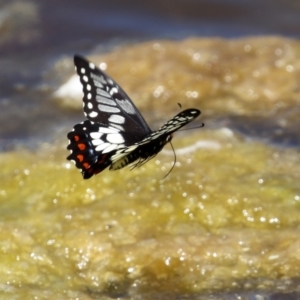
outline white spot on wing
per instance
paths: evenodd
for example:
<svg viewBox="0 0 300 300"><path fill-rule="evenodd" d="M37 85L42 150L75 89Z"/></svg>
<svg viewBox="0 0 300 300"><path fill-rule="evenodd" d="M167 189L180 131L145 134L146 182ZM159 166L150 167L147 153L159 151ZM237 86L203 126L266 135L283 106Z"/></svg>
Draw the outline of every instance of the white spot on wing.
<svg viewBox="0 0 300 300"><path fill-rule="evenodd" d="M134 107L128 99L124 100L116 100L116 101L121 108L128 114L135 114L135 109Z"/></svg>
<svg viewBox="0 0 300 300"><path fill-rule="evenodd" d="M111 123L110 126L115 128L119 130L117 131L123 131L124 132L125 131L124 127L116 124Z"/></svg>
<svg viewBox="0 0 300 300"><path fill-rule="evenodd" d="M88 82L88 77L85 75L82 77L83 81Z"/></svg>
<svg viewBox="0 0 300 300"><path fill-rule="evenodd" d="M93 108L93 104L90 102L88 102L87 105L88 108L91 109Z"/></svg>
<svg viewBox="0 0 300 300"><path fill-rule="evenodd" d="M112 151L116 149L117 145L115 144L110 144L108 147L103 150L103 153L107 153Z"/></svg>
<svg viewBox="0 0 300 300"><path fill-rule="evenodd" d="M98 88L97 87L96 92L98 95L106 97L106 98L111 99L111 95L106 91L100 88Z"/></svg>
<svg viewBox="0 0 300 300"><path fill-rule="evenodd" d="M119 144L124 143L124 139L122 135L120 134L116 134L116 133L114 134L108 134L106 138L108 142L115 144Z"/></svg>
<svg viewBox="0 0 300 300"><path fill-rule="evenodd" d="M92 143L95 147L96 146L100 145L104 143L104 141L100 139L94 139L93 141L92 139Z"/></svg>
<svg viewBox="0 0 300 300"><path fill-rule="evenodd" d="M81 74L85 74L86 71L85 68L81 68L80 70Z"/></svg>
<svg viewBox="0 0 300 300"><path fill-rule="evenodd" d="M111 128L101 127L100 127L98 131L101 133L109 134L112 133L117 133L120 132L116 129L109 127Z"/></svg>
<svg viewBox="0 0 300 300"><path fill-rule="evenodd" d="M89 63L89 67L92 69L95 69L95 65L93 63Z"/></svg>
<svg viewBox="0 0 300 300"><path fill-rule="evenodd" d="M87 99L90 100L92 97L91 93L88 93L87 95Z"/></svg>
<svg viewBox="0 0 300 300"><path fill-rule="evenodd" d="M105 84L107 83L103 76L99 76L93 73L91 73L91 76L93 80L95 85L96 85L97 81L99 83Z"/></svg>
<svg viewBox="0 0 300 300"><path fill-rule="evenodd" d="M108 105L103 105L99 104L98 107L99 110L103 112L116 113L120 112L120 109L116 107L106 106Z"/></svg>
<svg viewBox="0 0 300 300"><path fill-rule="evenodd" d="M112 144L108 143L104 143L100 145L95 148L96 151L101 151L106 148L110 146Z"/></svg>
<svg viewBox="0 0 300 300"><path fill-rule="evenodd" d="M106 105L116 106L116 104L113 100L109 99L106 98L99 95L96 96L96 101L102 104L108 104Z"/></svg>
<svg viewBox="0 0 300 300"><path fill-rule="evenodd" d="M91 111L93 112L89 113L89 117L94 118L98 116L98 113L95 111Z"/></svg>
<svg viewBox="0 0 300 300"><path fill-rule="evenodd" d="M104 88L104 86L101 82L94 80L94 85L99 88L102 89Z"/></svg>
<svg viewBox="0 0 300 300"><path fill-rule="evenodd" d="M89 92L91 90L91 86L92 85L88 84L87 83L86 88Z"/></svg>
<svg viewBox="0 0 300 300"><path fill-rule="evenodd" d="M108 120L109 120L109 122L120 124L124 124L125 122L125 118L123 116L119 115L116 115L114 114L110 116Z"/></svg>
<svg viewBox="0 0 300 300"><path fill-rule="evenodd" d="M101 89L105 88L104 87L104 85L103 84L99 82L94 80L94 84L95 86L100 88Z"/></svg>
<svg viewBox="0 0 300 300"><path fill-rule="evenodd" d="M111 87L110 93L109 91L110 95L116 94L114 93L118 93L118 91L117 87L113 87L112 89Z"/></svg>
<svg viewBox="0 0 300 300"><path fill-rule="evenodd" d="M103 133L97 132L92 132L91 134L90 132L90 137L93 139L100 139L102 137Z"/></svg>

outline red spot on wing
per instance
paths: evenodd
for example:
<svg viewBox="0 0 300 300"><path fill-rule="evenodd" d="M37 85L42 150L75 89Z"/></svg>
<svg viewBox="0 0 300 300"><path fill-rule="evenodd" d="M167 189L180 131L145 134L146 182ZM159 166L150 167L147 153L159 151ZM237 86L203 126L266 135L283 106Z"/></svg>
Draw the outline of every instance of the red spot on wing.
<svg viewBox="0 0 300 300"><path fill-rule="evenodd" d="M78 135L74 135L74 139L77 143L80 139L80 137Z"/></svg>
<svg viewBox="0 0 300 300"><path fill-rule="evenodd" d="M84 149L85 151L86 145L82 143L81 143L80 143L77 145L79 149L83 151Z"/></svg>
<svg viewBox="0 0 300 300"><path fill-rule="evenodd" d="M84 160L84 156L80 154L79 154L75 157L77 157L78 161L82 162Z"/></svg>
<svg viewBox="0 0 300 300"><path fill-rule="evenodd" d="M86 162L87 163L84 163L82 164L83 168L87 169L85 170L89 169L90 165L90 164Z"/></svg>

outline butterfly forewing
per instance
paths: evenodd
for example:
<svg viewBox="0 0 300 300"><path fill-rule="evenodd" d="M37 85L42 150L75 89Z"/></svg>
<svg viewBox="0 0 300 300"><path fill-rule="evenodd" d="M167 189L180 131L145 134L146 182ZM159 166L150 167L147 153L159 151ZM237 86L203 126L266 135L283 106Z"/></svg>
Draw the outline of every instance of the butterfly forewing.
<svg viewBox="0 0 300 300"><path fill-rule="evenodd" d="M167 122L158 130L152 133L149 137L151 139L152 137L152 139L157 136L165 135L169 135L180 129L182 127L186 125L192 121L197 117L200 115L200 111L197 109L186 109L175 116Z"/></svg>
<svg viewBox="0 0 300 300"><path fill-rule="evenodd" d="M144 119L128 96L117 83L106 74L95 66L95 65L76 55L74 61L78 75L83 86L83 91L84 95L83 100L83 109L85 114L88 119L94 122L116 128L124 132L131 132L130 138L125 142L130 143L138 141L146 135L152 132Z"/></svg>

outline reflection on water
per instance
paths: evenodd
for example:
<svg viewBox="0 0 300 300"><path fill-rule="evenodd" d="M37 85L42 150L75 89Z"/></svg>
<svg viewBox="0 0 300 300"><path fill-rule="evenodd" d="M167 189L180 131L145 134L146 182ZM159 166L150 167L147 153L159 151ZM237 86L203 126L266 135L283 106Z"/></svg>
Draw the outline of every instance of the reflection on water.
<svg viewBox="0 0 300 300"><path fill-rule="evenodd" d="M118 44L145 40L160 39L180 39L192 36L208 36L235 37L246 35L278 34L299 37L299 6L297 1L272 1L272 3L260 1L177 1L159 1L145 2L133 1L129 4L119 0L111 3L106 1L95 1L84 2L76 0L59 3L43 0L39 1L11 1L1 5L1 19L2 33L0 39L1 50L0 71L1 80L0 115L1 124L0 131L0 140L4 139L6 144L11 143L15 138L19 141L48 140L57 129L58 124L64 124L70 116L66 112L62 112L51 104L49 90L57 87L61 82L62 78L57 74L53 77L44 77L45 73L51 70L57 59L63 55L71 58L74 53L90 52L97 47L99 51L104 51Z"/></svg>

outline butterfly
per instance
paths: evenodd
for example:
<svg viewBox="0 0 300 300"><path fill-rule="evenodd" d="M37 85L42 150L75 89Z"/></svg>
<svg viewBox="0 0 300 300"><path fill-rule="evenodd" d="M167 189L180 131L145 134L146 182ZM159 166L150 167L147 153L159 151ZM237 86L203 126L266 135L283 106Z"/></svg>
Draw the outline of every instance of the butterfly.
<svg viewBox="0 0 300 300"><path fill-rule="evenodd" d="M87 120L75 125L72 131L68 133L69 144L67 148L71 152L67 159L73 161L77 168L81 170L84 179L87 179L109 167L110 170L118 170L132 163L132 168L140 166L158 154L166 144L172 140L173 133L199 116L201 112L197 109L186 109L175 116L156 131L151 130L141 114L132 101L117 83L101 70L81 56L75 55L74 60L75 67L81 83L83 87L83 110Z"/></svg>

